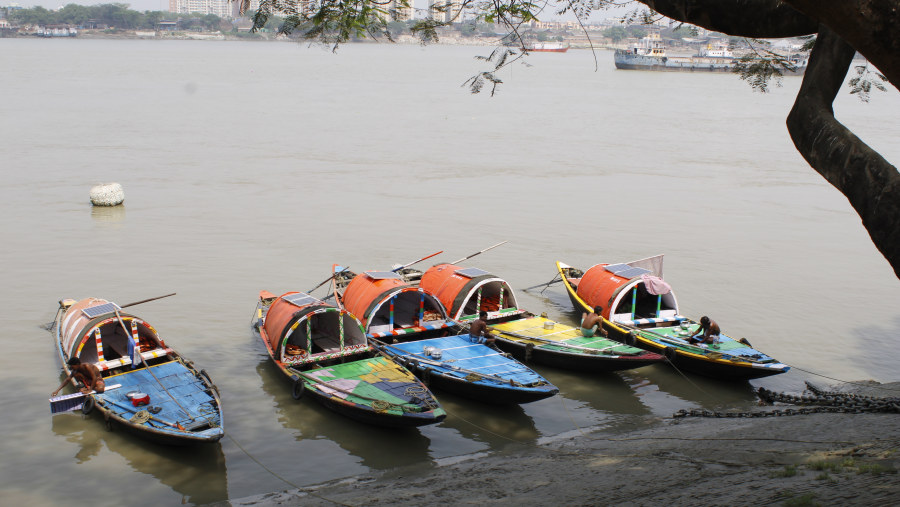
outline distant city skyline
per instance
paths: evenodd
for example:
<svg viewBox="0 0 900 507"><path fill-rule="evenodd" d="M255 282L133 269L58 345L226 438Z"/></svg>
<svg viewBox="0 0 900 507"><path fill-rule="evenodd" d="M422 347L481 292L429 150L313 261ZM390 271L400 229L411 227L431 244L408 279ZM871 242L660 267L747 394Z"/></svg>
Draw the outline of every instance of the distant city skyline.
<svg viewBox="0 0 900 507"><path fill-rule="evenodd" d="M120 3L129 5L131 9L139 11L169 11L169 0L78 0L74 1L60 0L28 0L6 1L0 0L0 7L15 5L27 8L38 6L53 10L69 4L75 4L88 6L115 3ZM592 19L600 19L625 14L634 8L620 7L598 12ZM541 16L543 21L566 20L575 18L572 16L558 16L553 7L548 7L546 16ZM414 0L415 9L427 9L429 0Z"/></svg>

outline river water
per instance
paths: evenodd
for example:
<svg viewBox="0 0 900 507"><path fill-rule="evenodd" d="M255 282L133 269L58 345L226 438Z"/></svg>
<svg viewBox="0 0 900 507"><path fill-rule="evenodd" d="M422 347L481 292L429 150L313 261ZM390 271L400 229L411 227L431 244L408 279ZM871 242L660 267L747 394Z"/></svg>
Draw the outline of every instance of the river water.
<svg viewBox="0 0 900 507"><path fill-rule="evenodd" d="M496 96L469 94L460 84L483 67L472 57L489 53L490 47L347 45L336 51L290 43L4 39L0 46L0 130L3 184L0 188L3 280L0 298L3 349L0 489L6 502L48 505L74 499L106 504L202 504L402 466L433 467L460 459L570 437L592 428L616 430L652 424L682 408L745 409L754 405L753 387L798 391L806 380L897 380L891 351L900 332L900 285L844 198L808 167L792 146L783 122L801 81L793 77L767 95L755 93L735 76L614 71L611 53L582 51L530 55L529 62L499 73L504 82ZM501 409L438 393L450 416L441 424L410 431L391 431L359 425L304 399L296 403L248 326L259 291L308 290L327 277L333 262L361 271L405 263L443 249L435 261L453 261L504 240L510 242L464 263L494 272L519 289L551 280L557 259L581 267L666 254L665 274L687 316L711 315L728 333L795 367L788 374L734 386L656 366L605 376L536 368L562 390L560 396L519 407ZM61 379L51 337L44 329L62 298L104 297L123 304L172 292L178 295L133 308L173 346L208 371L223 394L227 435L218 446L189 450L166 448L107 431L99 417L49 414L47 397ZM844 93L835 104L838 117L892 162L900 161L900 97L893 87L867 105ZM577 317L558 284L542 292L517 292L521 306L572 325ZM115 181L127 192L124 208L92 209L87 199L91 185Z"/></svg>

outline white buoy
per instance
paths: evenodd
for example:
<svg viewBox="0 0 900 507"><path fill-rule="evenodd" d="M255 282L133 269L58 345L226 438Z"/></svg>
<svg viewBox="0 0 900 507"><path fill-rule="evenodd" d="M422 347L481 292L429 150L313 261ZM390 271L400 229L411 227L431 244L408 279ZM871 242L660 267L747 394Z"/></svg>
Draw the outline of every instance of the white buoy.
<svg viewBox="0 0 900 507"><path fill-rule="evenodd" d="M124 191L122 186L118 183L112 183L108 184L100 184L91 188L90 193L90 199L92 204L96 206L116 206L124 203Z"/></svg>

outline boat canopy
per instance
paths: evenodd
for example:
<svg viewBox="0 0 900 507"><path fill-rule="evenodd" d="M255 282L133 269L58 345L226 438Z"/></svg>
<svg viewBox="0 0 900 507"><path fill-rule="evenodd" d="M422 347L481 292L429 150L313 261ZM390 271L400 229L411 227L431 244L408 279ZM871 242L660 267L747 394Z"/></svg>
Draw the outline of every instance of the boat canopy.
<svg viewBox="0 0 900 507"><path fill-rule="evenodd" d="M342 304L350 312L362 321L366 334L375 335L394 334L397 330L424 327L444 326L448 314L438 299L421 288L405 283L397 273L389 272L367 271L356 276L349 282L343 293Z"/></svg>
<svg viewBox="0 0 900 507"><path fill-rule="evenodd" d="M275 299L266 313L264 327L269 343L279 360L284 360L286 347L305 352L308 357L324 352L342 351L352 347L357 348L366 346L367 342L361 323L352 315L303 292L288 292Z"/></svg>
<svg viewBox="0 0 900 507"><path fill-rule="evenodd" d="M452 264L438 264L428 269L421 277L420 286L427 292L437 297L444 306L449 309L449 316L457 320L477 317L478 313L483 310L494 316L505 309L518 309L514 293L506 281L478 268L465 268Z"/></svg>
<svg viewBox="0 0 900 507"><path fill-rule="evenodd" d="M104 367L116 360L128 357L128 345L130 337L142 352L166 346L152 326L136 316L123 312L117 304L99 298L89 298L74 302L70 300L62 302L67 311L60 325L59 334L63 351L67 354L66 360L77 356L82 363L99 363ZM117 310L121 320L116 314Z"/></svg>
<svg viewBox="0 0 900 507"><path fill-rule="evenodd" d="M673 291L661 278L662 268L661 256L658 256L658 267L646 259L622 264L598 264L587 270L577 282L577 296L591 306L600 306L604 317L611 321L629 323L644 320L664 321L677 319L678 309L677 300Z"/></svg>

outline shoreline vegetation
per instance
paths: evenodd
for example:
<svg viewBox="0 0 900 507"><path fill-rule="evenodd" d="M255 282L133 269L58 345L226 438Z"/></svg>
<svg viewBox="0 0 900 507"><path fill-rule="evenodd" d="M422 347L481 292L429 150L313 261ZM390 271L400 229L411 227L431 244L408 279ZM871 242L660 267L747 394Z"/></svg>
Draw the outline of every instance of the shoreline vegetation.
<svg viewBox="0 0 900 507"><path fill-rule="evenodd" d="M428 469L414 466L334 480L326 483L221 502L219 506L342 505L368 505L414 506L435 502L462 504L575 505L625 504L632 505L829 505L886 505L895 503L900 487L900 429L896 413L817 413L784 417L706 418L695 417L663 419L652 427L619 434L599 431L539 444L514 444L502 454L461 457L449 464ZM900 383L878 385L876 396L893 395L900 387Z"/></svg>
<svg viewBox="0 0 900 507"><path fill-rule="evenodd" d="M308 41L294 37L288 37L270 32L251 33L247 32L166 32L147 30L119 30L112 32L104 30L80 30L75 37L54 37L56 38L127 40L199 40L244 41L310 43L318 45L318 41ZM429 42L428 45L496 46L501 44L501 36L459 36L452 33L442 35L437 42ZM394 37L394 42L366 40L350 40L346 44L357 43L372 44L383 43L410 44L421 45L421 40L407 33ZM598 42L591 44L572 41L568 43L571 49L623 49L627 45ZM21 38L29 38L38 36L26 33L20 33L14 37Z"/></svg>

